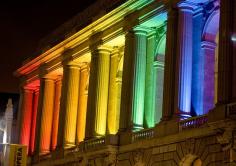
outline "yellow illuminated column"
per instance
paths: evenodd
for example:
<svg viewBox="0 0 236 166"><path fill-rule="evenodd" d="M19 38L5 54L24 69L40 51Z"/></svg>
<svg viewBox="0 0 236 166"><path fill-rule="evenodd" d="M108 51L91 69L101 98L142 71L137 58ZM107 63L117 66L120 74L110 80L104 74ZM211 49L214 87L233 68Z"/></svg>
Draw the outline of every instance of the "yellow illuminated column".
<svg viewBox="0 0 236 166"><path fill-rule="evenodd" d="M86 120L87 124L86 127L86 137L87 139L92 137L101 136L105 135L106 131L107 114L108 98L109 73L110 63L110 50L107 48L103 47L99 47L99 48L92 50L91 72L90 75L89 93L88 98L88 110Z"/></svg>
<svg viewBox="0 0 236 166"><path fill-rule="evenodd" d="M71 62L64 66L63 75L62 95L61 102L60 110L59 130L61 130L59 134L58 135L58 148L63 148L70 147L75 145L76 128L77 118L78 104L79 86L79 82L80 68L78 64ZM60 146L65 146L63 147Z"/></svg>
<svg viewBox="0 0 236 166"><path fill-rule="evenodd" d="M57 143L57 139L58 127L59 117L60 105L61 89L61 85L62 85L61 81L61 77L59 77L55 82L55 90L54 105L53 118L52 127L51 148L53 150L55 150Z"/></svg>
<svg viewBox="0 0 236 166"><path fill-rule="evenodd" d="M116 79L118 67L119 61L119 50L115 50L111 55L110 66L110 70L109 87L109 91L108 108L108 118L107 116L108 123L107 121L108 127L107 125L108 130L108 134L116 134L118 130L118 126L117 119L119 115L117 108L118 96L118 84L116 83Z"/></svg>
<svg viewBox="0 0 236 166"><path fill-rule="evenodd" d="M78 143L84 140L85 134L86 119L87 105L88 92L88 88L89 72L89 67L88 65L84 65L81 69L80 76L79 93L79 103L78 107L77 124L77 143Z"/></svg>
<svg viewBox="0 0 236 166"><path fill-rule="evenodd" d="M51 135L52 121L53 117L54 101L55 82L54 81L52 78L43 78L44 82L44 89L42 105L41 125L40 128L40 154L45 154L50 152Z"/></svg>

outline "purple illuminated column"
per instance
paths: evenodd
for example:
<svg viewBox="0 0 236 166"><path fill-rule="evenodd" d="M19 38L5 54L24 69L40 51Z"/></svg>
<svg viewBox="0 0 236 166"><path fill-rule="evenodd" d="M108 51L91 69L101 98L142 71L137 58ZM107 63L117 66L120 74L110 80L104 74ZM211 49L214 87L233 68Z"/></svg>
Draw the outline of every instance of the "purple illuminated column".
<svg viewBox="0 0 236 166"><path fill-rule="evenodd" d="M215 55L215 51L216 45L215 43L203 41L201 44L201 50L203 55L205 56L204 59L203 72L204 70L203 77L203 96L202 100L203 106L202 104L203 110L203 114L207 114L210 109L213 109L214 105L214 94L215 94L214 90L214 86L213 86L215 81L214 76Z"/></svg>
<svg viewBox="0 0 236 166"><path fill-rule="evenodd" d="M176 113L182 118L186 118L190 116L191 106L191 96L192 74L192 40L193 18L193 10L194 10L192 6L186 3L180 3L179 5L178 3L179 9L179 15L178 32L177 53L179 62L176 68L180 70L178 74L179 78L177 78L178 84L178 92L175 94L178 94L178 107L176 111L178 111Z"/></svg>

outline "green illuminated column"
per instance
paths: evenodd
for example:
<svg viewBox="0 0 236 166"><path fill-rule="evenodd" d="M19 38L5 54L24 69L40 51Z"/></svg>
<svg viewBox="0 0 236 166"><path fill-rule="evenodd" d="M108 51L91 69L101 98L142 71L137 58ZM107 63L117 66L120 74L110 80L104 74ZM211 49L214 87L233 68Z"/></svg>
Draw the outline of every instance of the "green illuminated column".
<svg viewBox="0 0 236 166"><path fill-rule="evenodd" d="M105 135L106 131L107 114L108 98L109 77L110 59L110 49L109 49L105 47L99 47L92 50L91 70L90 77L91 79L89 84L88 105L88 109L86 123L86 139L98 136L102 136Z"/></svg>
<svg viewBox="0 0 236 166"><path fill-rule="evenodd" d="M129 128L133 130L138 130L143 128L144 110L145 86L146 62L146 53L147 33L144 29L140 28L135 28L133 31L129 31L126 35L125 47L124 64L123 76L123 80L125 80L122 85L121 111L120 130L121 131L127 130Z"/></svg>
<svg viewBox="0 0 236 166"><path fill-rule="evenodd" d="M156 31L152 31L148 36L147 41L147 56L146 69L146 73L145 92L145 105L144 122L144 126L148 128L156 126L155 125L155 117L154 100L154 96L155 92L153 88L154 88L153 84L154 80L153 69L153 65L156 47Z"/></svg>

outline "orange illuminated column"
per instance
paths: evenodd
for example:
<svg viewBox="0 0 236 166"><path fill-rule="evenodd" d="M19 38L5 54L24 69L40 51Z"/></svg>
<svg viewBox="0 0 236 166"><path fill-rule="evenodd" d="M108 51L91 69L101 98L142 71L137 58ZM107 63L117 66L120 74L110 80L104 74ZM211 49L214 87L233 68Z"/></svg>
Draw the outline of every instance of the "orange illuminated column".
<svg viewBox="0 0 236 166"><path fill-rule="evenodd" d="M21 113L21 120L20 137L20 144L27 145L29 150L30 141L31 125L32 110L33 96L33 89L26 87L24 87L23 90Z"/></svg>
<svg viewBox="0 0 236 166"><path fill-rule="evenodd" d="M32 118L31 131L30 146L30 154L33 154L34 150L35 140L36 124L37 114L38 105L39 93L39 88L36 88L35 92L34 90L33 106Z"/></svg>
<svg viewBox="0 0 236 166"><path fill-rule="evenodd" d="M58 135L58 148L61 148L62 145L63 147L62 148L70 147L75 145L76 129L77 118L78 104L79 84L80 67L77 63L70 62L64 66L63 73L62 97L61 103L60 120L59 124L61 132Z"/></svg>
<svg viewBox="0 0 236 166"><path fill-rule="evenodd" d="M41 119L40 138L40 154L44 154L49 153L50 149L51 137L51 132L53 115L54 103L54 99L55 83L53 79L51 78L43 78L45 86L44 88L42 106L42 114Z"/></svg>
<svg viewBox="0 0 236 166"><path fill-rule="evenodd" d="M59 118L60 105L61 89L62 84L61 81L61 77L59 77L55 82L55 90L54 105L53 118L52 127L51 148L53 150L55 150L56 149L57 141L58 128Z"/></svg>
<svg viewBox="0 0 236 166"><path fill-rule="evenodd" d="M86 116L87 106L88 90L89 72L89 67L86 65L84 65L81 69L80 76L79 93L79 103L78 107L77 124L77 143L78 143L84 140L85 134Z"/></svg>

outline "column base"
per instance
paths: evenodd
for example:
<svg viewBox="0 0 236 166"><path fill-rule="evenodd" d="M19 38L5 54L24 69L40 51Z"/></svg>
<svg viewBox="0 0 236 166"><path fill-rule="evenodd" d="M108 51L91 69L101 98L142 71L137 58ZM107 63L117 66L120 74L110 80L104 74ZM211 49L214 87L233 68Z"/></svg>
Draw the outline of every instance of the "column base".
<svg viewBox="0 0 236 166"><path fill-rule="evenodd" d="M180 111L180 110L176 113L175 114L173 117L174 119L178 119L180 122L180 120L184 120L190 118L191 116L189 112Z"/></svg>

